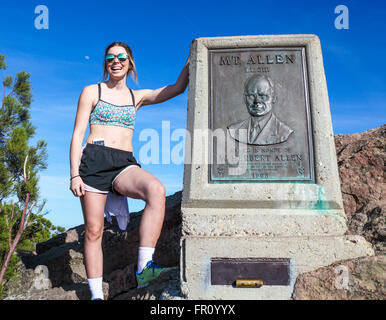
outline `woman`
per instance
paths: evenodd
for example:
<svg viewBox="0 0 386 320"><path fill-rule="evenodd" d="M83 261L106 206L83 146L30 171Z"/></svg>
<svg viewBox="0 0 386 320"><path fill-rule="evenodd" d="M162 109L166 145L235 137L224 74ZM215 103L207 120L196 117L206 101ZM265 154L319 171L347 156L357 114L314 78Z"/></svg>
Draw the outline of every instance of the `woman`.
<svg viewBox="0 0 386 320"><path fill-rule="evenodd" d="M70 164L71 168L70 189L76 197L80 197L85 223L85 235L84 254L86 271L91 293L91 299L103 299L102 285L103 263L103 256L101 244L104 225L104 209L108 192L137 199L141 199L146 202L139 230L140 238L138 253L137 280L139 286L143 286L157 277L165 269L156 265L152 259L157 241L160 235L164 217L165 203L165 188L155 176L140 167L133 155L132 139L137 110L142 106L160 103L176 96L184 92L188 83L188 74L189 58L175 84L166 86L155 90L132 90L127 87L126 81L129 74L136 80L137 74L132 52L129 46L122 42L115 42L106 47L104 62L104 78L109 80L98 84L86 86L80 95L70 150ZM88 122L90 123L90 134L83 149L81 145L86 131Z"/></svg>

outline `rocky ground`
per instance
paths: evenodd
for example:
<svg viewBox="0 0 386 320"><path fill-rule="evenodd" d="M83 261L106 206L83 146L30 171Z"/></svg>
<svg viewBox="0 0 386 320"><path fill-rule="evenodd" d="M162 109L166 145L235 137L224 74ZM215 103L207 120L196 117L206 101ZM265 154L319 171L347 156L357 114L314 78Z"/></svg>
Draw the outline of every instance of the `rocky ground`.
<svg viewBox="0 0 386 320"><path fill-rule="evenodd" d="M302 274L297 278L293 295L293 299L386 299L386 247L385 243L386 235L386 173L385 169L386 159L386 125L379 128L369 130L365 132L348 135L335 135L335 141L343 201L348 221L348 233L361 235L373 245L376 255L372 257L361 258L336 262L332 265L320 268L314 271Z"/></svg>
<svg viewBox="0 0 386 320"><path fill-rule="evenodd" d="M110 224L105 218L105 225L102 243L104 258L104 272L103 287L105 296L109 299L161 299L166 298L170 299L174 297L180 300L179 281L179 264L181 228L181 191L167 197L165 217L163 231L157 244L154 259L160 265L173 268L152 283L150 287L135 290L136 282L135 276L139 238L139 227L142 211L131 214L131 220L125 232L118 228L115 216ZM21 276L19 282L6 284L7 294L6 300L41 300L66 300L89 299L90 298L83 258L84 225L80 225L65 232L43 243L38 244L36 248L36 254L27 254L19 253L22 259L19 272Z"/></svg>
<svg viewBox="0 0 386 320"><path fill-rule="evenodd" d="M296 281L292 299L385 299L386 261L385 242L386 230L385 215L386 199L385 195L386 125L379 128L360 133L348 135L336 135L335 140L344 206L348 221L349 233L362 235L374 246L375 256L336 262L332 265L299 275ZM179 260L181 228L181 191L167 197L165 221L162 234L157 245L155 259L159 265L173 267L147 288L135 289L135 266L137 258L138 236L138 228L142 212L133 213L127 230L123 232L117 226L114 218L112 225L106 221L103 239L104 263L104 291L107 298L117 300L148 299L183 299L179 287ZM36 254L25 254L19 253L22 258L19 271L20 279L14 283L6 283L7 295L6 299L13 300L18 299L73 300L90 298L83 261L84 226L80 225L48 241L37 245Z"/></svg>

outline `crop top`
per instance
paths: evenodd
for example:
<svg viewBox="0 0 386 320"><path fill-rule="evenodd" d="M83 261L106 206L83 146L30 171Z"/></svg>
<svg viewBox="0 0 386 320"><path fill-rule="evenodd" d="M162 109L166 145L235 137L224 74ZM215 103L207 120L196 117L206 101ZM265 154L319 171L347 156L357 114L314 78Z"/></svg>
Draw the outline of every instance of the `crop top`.
<svg viewBox="0 0 386 320"><path fill-rule="evenodd" d="M121 106L114 105L100 99L101 93L101 88L100 83L98 83L99 99L92 112L91 111L89 122L90 124L109 125L117 126L134 129L135 122L136 118L136 113L135 102L133 93L131 89L129 89L132 96L133 105Z"/></svg>

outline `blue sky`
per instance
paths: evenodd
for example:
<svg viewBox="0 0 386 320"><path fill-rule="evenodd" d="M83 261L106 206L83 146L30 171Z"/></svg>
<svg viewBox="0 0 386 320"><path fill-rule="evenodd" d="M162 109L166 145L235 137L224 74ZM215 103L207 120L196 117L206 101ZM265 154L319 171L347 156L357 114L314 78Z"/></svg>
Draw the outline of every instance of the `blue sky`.
<svg viewBox="0 0 386 320"><path fill-rule="evenodd" d="M69 191L69 151L78 99L83 87L100 81L102 74L102 63L104 48L113 41L122 41L131 45L138 72L138 85L129 79L128 86L137 89L161 87L175 82L189 54L190 43L194 38L204 37L271 34L317 34L321 41L333 123L334 133L348 133L359 132L385 124L386 92L384 88L386 69L383 59L386 48L385 25L384 20L386 4L381 1L320 1L316 4L305 1L207 1L197 0L193 2L174 1L14 1L2 0L0 6L1 14L0 25L0 53L6 55L7 70L1 73L1 77L23 70L31 73L33 101L31 106L32 122L37 128L35 140L44 139L48 145L48 169L41 172L40 177L41 196L47 200L46 209L51 211L46 217L55 224L68 228L84 223L79 200ZM171 131L186 127L187 91L183 94L162 104L140 108L133 140L135 157L146 141L139 141L139 133L146 128L153 128L160 131L162 121L170 121ZM141 167L157 176L165 186L168 195L182 189L183 165L148 164ZM49 30L37 30L33 22L37 16L34 12L36 5L47 5L49 12ZM335 7L342 4L349 8L349 30L337 30L333 22L337 16L334 12ZM145 203L140 200L129 199L129 207L133 212L142 209ZM179 142L171 142L171 148Z"/></svg>

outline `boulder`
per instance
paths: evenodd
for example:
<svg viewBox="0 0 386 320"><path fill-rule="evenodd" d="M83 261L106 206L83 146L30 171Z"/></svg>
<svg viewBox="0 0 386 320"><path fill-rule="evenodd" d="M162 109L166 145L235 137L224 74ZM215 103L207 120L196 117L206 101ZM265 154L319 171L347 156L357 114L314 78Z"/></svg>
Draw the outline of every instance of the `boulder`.
<svg viewBox="0 0 386 320"><path fill-rule="evenodd" d="M349 217L355 213L365 213L378 207L384 210L386 203L385 193L386 187L386 172L385 168L386 160L386 124L381 127L361 133L357 133L346 135L335 135L335 141L343 201L346 215Z"/></svg>
<svg viewBox="0 0 386 320"><path fill-rule="evenodd" d="M340 261L329 266L320 268L314 271L302 274L297 278L294 289L293 295L293 299L300 300L380 300L384 300L386 296L386 289L385 285L386 281L386 255L379 255L377 256L369 257Z"/></svg>

